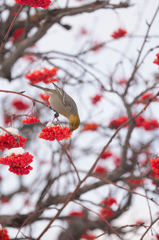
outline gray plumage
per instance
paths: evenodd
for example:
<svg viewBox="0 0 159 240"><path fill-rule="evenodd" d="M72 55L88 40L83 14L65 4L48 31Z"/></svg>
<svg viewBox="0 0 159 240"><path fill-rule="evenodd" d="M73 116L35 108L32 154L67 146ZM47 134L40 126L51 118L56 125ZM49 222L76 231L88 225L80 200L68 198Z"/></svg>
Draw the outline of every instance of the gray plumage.
<svg viewBox="0 0 159 240"><path fill-rule="evenodd" d="M55 84L53 82L55 89L44 88L40 86L32 84L29 84L37 88L41 89L46 92L49 96L49 99L50 105L52 108L53 109L60 114L63 115L68 118L72 114L76 114L78 117L78 112L77 107L75 102L65 91L60 88Z"/></svg>

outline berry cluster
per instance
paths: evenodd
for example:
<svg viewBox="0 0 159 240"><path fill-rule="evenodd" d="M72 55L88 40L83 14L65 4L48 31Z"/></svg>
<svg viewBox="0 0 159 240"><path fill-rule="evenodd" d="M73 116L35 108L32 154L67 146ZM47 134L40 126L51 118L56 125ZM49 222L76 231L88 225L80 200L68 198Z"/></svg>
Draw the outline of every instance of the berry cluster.
<svg viewBox="0 0 159 240"><path fill-rule="evenodd" d="M11 240L8 234L8 231L5 229L1 228L0 231L0 240Z"/></svg>
<svg viewBox="0 0 159 240"><path fill-rule="evenodd" d="M34 84L41 82L44 82L46 84L53 82L59 81L55 78L54 78L57 74L58 69L55 67L54 67L51 69L44 68L41 70L37 70L29 74L26 74L25 77L30 80L31 83Z"/></svg>
<svg viewBox="0 0 159 240"><path fill-rule="evenodd" d="M15 153L11 153L13 154L11 156L3 157L5 158L0 158L0 164L7 165L9 165L9 171L14 173L18 175L20 175L29 174L30 170L34 169L29 165L33 160L33 156L27 152L26 153L15 155Z"/></svg>
<svg viewBox="0 0 159 240"><path fill-rule="evenodd" d="M153 171L150 173L150 177L157 178L159 178L159 171L158 173ZM155 183L153 182L152 182L153 184Z"/></svg>
<svg viewBox="0 0 159 240"><path fill-rule="evenodd" d="M42 94L39 95L41 99L45 101L48 105L50 105L49 100L49 95L47 94L40 93Z"/></svg>
<svg viewBox="0 0 159 240"><path fill-rule="evenodd" d="M56 139L58 141L65 139L68 139L71 135L72 133L68 127L63 127L63 128L60 126L54 126L52 127L47 127L43 128L41 134L40 132L39 138L46 139L44 140L54 141Z"/></svg>
<svg viewBox="0 0 159 240"><path fill-rule="evenodd" d="M24 5L29 5L30 7L34 7L35 8L40 7L44 9L48 8L51 2L50 0L37 0L39 1L35 0L15 0L17 4Z"/></svg>
<svg viewBox="0 0 159 240"><path fill-rule="evenodd" d="M112 120L109 124L109 126L112 130L113 128L116 129L122 125L124 123L128 121L128 118L124 116L125 117L121 117L117 119ZM125 128L127 126L126 124Z"/></svg>
<svg viewBox="0 0 159 240"><path fill-rule="evenodd" d="M89 124L85 124L82 131L90 131L88 130L92 131L96 131L98 129L99 125L95 123L87 123Z"/></svg>
<svg viewBox="0 0 159 240"><path fill-rule="evenodd" d="M125 85L127 83L127 79L123 78L119 79L121 80L118 80L117 84L121 85Z"/></svg>
<svg viewBox="0 0 159 240"><path fill-rule="evenodd" d="M113 205L114 204L118 205L117 204L117 202L115 198L111 197L108 198L103 200L100 204L101 205L103 205L104 203L104 205L109 207Z"/></svg>
<svg viewBox="0 0 159 240"><path fill-rule="evenodd" d="M152 62L154 63L158 65L159 65L159 53L156 54L157 58Z"/></svg>
<svg viewBox="0 0 159 240"><path fill-rule="evenodd" d="M121 158L119 157L115 157L114 159L114 163L116 167L119 167L121 164Z"/></svg>
<svg viewBox="0 0 159 240"><path fill-rule="evenodd" d="M82 239L91 240L97 237L96 235L88 234L87 233L83 233L81 237Z"/></svg>
<svg viewBox="0 0 159 240"><path fill-rule="evenodd" d="M93 97L91 97L91 101L93 105L96 105L101 99L102 97L103 99L103 95L98 94Z"/></svg>
<svg viewBox="0 0 159 240"><path fill-rule="evenodd" d="M151 100L153 97L153 93L146 93L142 95L139 99L140 102L142 102L146 100Z"/></svg>
<svg viewBox="0 0 159 240"><path fill-rule="evenodd" d="M29 104L24 102L20 99L15 99L12 103L12 104L17 110L22 111L27 109L31 106Z"/></svg>
<svg viewBox="0 0 159 240"><path fill-rule="evenodd" d="M152 168L155 173L159 173L159 158L155 158L157 159L151 159L150 161Z"/></svg>
<svg viewBox="0 0 159 240"><path fill-rule="evenodd" d="M127 31L119 28L116 32L115 30L111 36L112 38L117 39L123 37L127 34Z"/></svg>
<svg viewBox="0 0 159 240"><path fill-rule="evenodd" d="M113 155L112 152L111 152L108 150L107 150L102 154L101 159L103 159L104 160L112 156Z"/></svg>
<svg viewBox="0 0 159 240"><path fill-rule="evenodd" d="M105 160L107 160L109 157L109 160L111 156L111 163L113 159L113 162L115 166L115 167L119 167L121 164L121 158L116 156L117 155L114 155L111 151L107 150L102 154L102 155L100 159Z"/></svg>
<svg viewBox="0 0 159 240"><path fill-rule="evenodd" d="M134 126L139 127L143 127L144 129L148 131L151 130L157 129L159 125L156 119L148 120L146 120L143 116L139 116L135 119L136 125ZM128 118L124 116L125 117L121 117L117 119L112 120L109 124L109 127L112 128L116 129L122 125L124 123L128 121ZM129 125L125 125L126 128ZM135 116L134 114L133 116Z"/></svg>
<svg viewBox="0 0 159 240"><path fill-rule="evenodd" d="M40 119L38 119L35 117L29 117L31 118L27 118L21 121L24 123L27 124L32 124L36 122L40 122Z"/></svg>
<svg viewBox="0 0 159 240"><path fill-rule="evenodd" d="M20 29L16 29L13 34L10 40L14 43L16 41L20 41L21 37L24 32L25 29L23 28L18 28Z"/></svg>
<svg viewBox="0 0 159 240"><path fill-rule="evenodd" d="M157 129L159 125L156 119L148 120L147 120L142 116L140 116L135 119L136 123L136 127L142 127L146 130L148 131L151 130Z"/></svg>
<svg viewBox="0 0 159 240"><path fill-rule="evenodd" d="M109 198L103 200L100 204L100 205L104 205L106 207L103 207L100 211L100 215L102 218L106 218L106 219L111 217L115 214L114 213L110 207L114 204L118 205L116 199L110 196ZM110 208L105 208L108 207Z"/></svg>
<svg viewBox="0 0 159 240"><path fill-rule="evenodd" d="M159 234L156 235L157 240L159 240Z"/></svg>
<svg viewBox="0 0 159 240"><path fill-rule="evenodd" d="M23 138L22 136L18 135L17 135L14 137L6 133L5 135L0 135L0 150L3 151L4 151L5 148L10 149L14 147L14 148L17 147L22 147L24 146L27 139L28 138Z"/></svg>
<svg viewBox="0 0 159 240"><path fill-rule="evenodd" d="M142 220L138 220L134 223L137 225L143 225L145 222Z"/></svg>
<svg viewBox="0 0 159 240"><path fill-rule="evenodd" d="M145 104L146 103L152 100L154 97L153 93L146 93L142 95L136 103L136 104L143 103ZM158 98L157 97L153 100L158 101Z"/></svg>
<svg viewBox="0 0 159 240"><path fill-rule="evenodd" d="M102 175L106 175L107 173L107 169L105 167L101 166L97 166L94 171L96 173Z"/></svg>
<svg viewBox="0 0 159 240"><path fill-rule="evenodd" d="M99 213L101 217L107 219L113 216L114 214L113 210L112 210L108 208L103 208L99 211L101 212Z"/></svg>
<svg viewBox="0 0 159 240"><path fill-rule="evenodd" d="M84 215L83 211L79 212L73 211L74 212L70 212L69 215L70 216L83 218L84 216Z"/></svg>
<svg viewBox="0 0 159 240"><path fill-rule="evenodd" d="M130 186L132 190L133 189L134 189L138 187L138 186L142 186L142 180L140 179L136 179L130 178L132 179L128 179L127 182Z"/></svg>
<svg viewBox="0 0 159 240"><path fill-rule="evenodd" d="M13 115L4 115L4 119L3 120L5 124L6 125L11 124L15 119Z"/></svg>
<svg viewBox="0 0 159 240"><path fill-rule="evenodd" d="M9 199L8 199L4 197L1 198L1 203L5 204L8 203L9 203ZM1 237L0 239L1 240Z"/></svg>

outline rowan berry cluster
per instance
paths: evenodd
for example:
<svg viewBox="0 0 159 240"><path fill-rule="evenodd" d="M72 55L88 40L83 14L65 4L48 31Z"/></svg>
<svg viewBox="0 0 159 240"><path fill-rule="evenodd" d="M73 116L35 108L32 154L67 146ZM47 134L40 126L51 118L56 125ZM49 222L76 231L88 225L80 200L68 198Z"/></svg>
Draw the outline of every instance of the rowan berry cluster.
<svg viewBox="0 0 159 240"><path fill-rule="evenodd" d="M140 102L142 102L146 100L151 100L153 97L153 93L146 93L142 95L139 99Z"/></svg>
<svg viewBox="0 0 159 240"><path fill-rule="evenodd" d="M37 70L29 74L26 74L25 77L30 80L31 83L34 84L41 82L44 82L46 84L53 82L55 82L59 80L56 78L54 78L57 74L58 69L55 67L54 67L51 69L44 68L41 70Z"/></svg>
<svg viewBox="0 0 159 240"><path fill-rule="evenodd" d="M138 186L142 186L142 182L143 183L141 179L136 179L130 178L132 179L128 179L127 182L130 186L132 190L133 189L134 189L138 187Z"/></svg>
<svg viewBox="0 0 159 240"><path fill-rule="evenodd" d="M111 151L107 150L102 154L102 155L100 159L103 161L104 159L104 161L108 159L109 158L111 158L111 163L112 161L113 159L113 162L115 166L115 167L119 167L121 164L121 158L113 154Z"/></svg>
<svg viewBox="0 0 159 240"><path fill-rule="evenodd" d="M159 240L159 234L156 235L157 240Z"/></svg>
<svg viewBox="0 0 159 240"><path fill-rule="evenodd" d="M157 178L159 178L159 173L157 173L153 171L150 173L150 177ZM153 182L152 182L153 184L155 183Z"/></svg>
<svg viewBox="0 0 159 240"><path fill-rule="evenodd" d="M142 116L138 116L135 120L136 125L134 126L137 127L142 127L146 130L148 131L153 130L158 128L159 124L156 119L146 120L148 119L146 119ZM117 119L112 120L109 124L109 127L112 128L116 129L122 125L122 124L127 122L128 120L128 118L124 116L125 117L121 117ZM125 127L129 126L127 125L123 126ZM133 116L135 116L134 114Z"/></svg>
<svg viewBox="0 0 159 240"><path fill-rule="evenodd" d="M0 240L11 240L8 234L8 231L5 229L1 228L0 231Z"/></svg>
<svg viewBox="0 0 159 240"><path fill-rule="evenodd" d="M4 115L4 119L3 120L5 125L11 124L14 120L15 120L13 115Z"/></svg>
<svg viewBox="0 0 159 240"><path fill-rule="evenodd" d="M153 130L158 128L159 124L157 120L155 119L148 120L141 116L140 116L135 119L136 123L136 127L142 127L146 130L148 131Z"/></svg>
<svg viewBox="0 0 159 240"><path fill-rule="evenodd" d="M47 94L40 93L42 94L39 95L41 99L45 101L49 106L50 104L49 99L49 95Z"/></svg>
<svg viewBox="0 0 159 240"><path fill-rule="evenodd" d="M51 3L51 1L49 0L37 0L39 1L35 0L15 0L17 4L24 5L30 5L28 6L36 8L40 7L44 9L48 8Z"/></svg>
<svg viewBox="0 0 159 240"><path fill-rule="evenodd" d="M85 124L82 131L96 131L98 129L99 125L95 123L87 123L89 124Z"/></svg>
<svg viewBox="0 0 159 240"><path fill-rule="evenodd" d="M81 237L82 239L91 240L97 237L98 236L86 233L83 233Z"/></svg>
<svg viewBox="0 0 159 240"><path fill-rule="evenodd" d="M108 198L103 200L100 204L100 205L104 205L103 204L109 207L113 205L114 204L118 205L117 204L117 202L115 198L111 197Z"/></svg>
<svg viewBox="0 0 159 240"><path fill-rule="evenodd" d="M9 169L8 169L9 171L14 173L18 175L20 175L29 174L30 170L34 169L29 165L33 160L33 156L27 152L26 153L15 155L15 153L11 153L13 154L10 156L5 157L1 158L0 159L0 164L7 165L9 165Z"/></svg>
<svg viewBox="0 0 159 240"><path fill-rule="evenodd" d="M158 65L159 65L159 53L157 53L156 56L157 58L152 62L154 63Z"/></svg>
<svg viewBox="0 0 159 240"><path fill-rule="evenodd" d="M106 175L107 173L107 169L105 167L101 166L97 166L94 171L96 173L102 175Z"/></svg>
<svg viewBox="0 0 159 240"><path fill-rule="evenodd" d="M109 127L113 129L113 128L117 129L119 127L124 123L128 121L128 118L124 116L117 119L113 119L109 124Z"/></svg>
<svg viewBox="0 0 159 240"><path fill-rule="evenodd" d="M40 119L38 119L35 117L29 117L31 118L27 118L21 121L24 123L27 124L32 124L36 122L40 122Z"/></svg>
<svg viewBox="0 0 159 240"><path fill-rule="evenodd" d="M127 34L127 31L120 28L116 31L115 30L111 36L112 38L117 39L123 37Z"/></svg>
<svg viewBox="0 0 159 240"><path fill-rule="evenodd" d="M4 151L5 148L9 149L17 147L22 147L24 146L27 139L28 138L23 138L22 136L18 135L17 135L14 137L6 133L5 135L0 135L0 150L3 151Z"/></svg>
<svg viewBox="0 0 159 240"><path fill-rule="evenodd" d="M1 200L1 203L5 204L9 203L9 199L8 199L4 197L3 196L0 200ZM1 237L0 239L1 240Z"/></svg>
<svg viewBox="0 0 159 240"><path fill-rule="evenodd" d="M29 104L24 102L20 99L15 99L12 103L12 104L17 110L22 111L27 109L31 106Z"/></svg>
<svg viewBox="0 0 159 240"><path fill-rule="evenodd" d="M111 151L107 150L102 154L101 159L105 160L106 159L109 157L111 157L113 155Z"/></svg>
<svg viewBox="0 0 159 240"><path fill-rule="evenodd" d="M127 79L123 78L122 78L118 80L117 83L117 84L121 85L125 85L127 83Z"/></svg>
<svg viewBox="0 0 159 240"><path fill-rule="evenodd" d="M118 205L116 199L110 196L109 198L103 200L100 204L100 205L104 205L106 207L103 207L100 211L100 215L101 217L106 219L112 217L114 215L114 211L111 209L110 208L113 204L114 204ZM105 208L108 207L109 207L109 208Z"/></svg>
<svg viewBox="0 0 159 240"><path fill-rule="evenodd" d="M69 216L75 217L78 217L83 218L84 216L84 215L83 211L78 212L74 211L72 212L71 213L70 211Z"/></svg>
<svg viewBox="0 0 159 240"><path fill-rule="evenodd" d="M154 159L153 157L150 161L152 168L155 173L159 173L159 158Z"/></svg>
<svg viewBox="0 0 159 240"><path fill-rule="evenodd" d="M110 208L113 204L114 204L118 205L116 199L112 197L110 197L108 198L103 200L100 204L100 205L104 205L106 207L103 207L100 211L100 216L103 218L107 218L105 219L112 217L114 215L114 211L111 209ZM105 208L108 207L109 207L109 208Z"/></svg>
<svg viewBox="0 0 159 240"><path fill-rule="evenodd" d="M18 28L20 29L16 29L11 37L11 39L10 39L13 43L20 40L22 35L23 34L25 29L23 28Z"/></svg>
<svg viewBox="0 0 159 240"><path fill-rule="evenodd" d="M98 94L93 97L91 97L91 102L94 106L95 105L101 100L102 97L103 99L103 95Z"/></svg>
<svg viewBox="0 0 159 240"><path fill-rule="evenodd" d="M101 212L99 213L101 217L107 219L113 216L114 215L114 211L108 208L103 208L99 211Z"/></svg>
<svg viewBox="0 0 159 240"><path fill-rule="evenodd" d="M41 134L40 132L39 138L46 139L44 140L54 141L56 139L58 141L65 139L71 138L70 137L72 133L70 130L70 128L66 127L56 126L52 126L54 127L47 127L43 128Z"/></svg>

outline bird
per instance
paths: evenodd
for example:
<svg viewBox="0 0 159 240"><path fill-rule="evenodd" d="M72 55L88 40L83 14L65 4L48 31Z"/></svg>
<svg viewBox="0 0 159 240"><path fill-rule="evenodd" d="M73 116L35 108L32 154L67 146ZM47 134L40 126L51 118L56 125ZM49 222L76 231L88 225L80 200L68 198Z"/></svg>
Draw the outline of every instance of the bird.
<svg viewBox="0 0 159 240"><path fill-rule="evenodd" d="M51 89L42 87L31 83L29 84L37 88L41 89L46 92L49 96L50 107L58 113L66 117L69 121L69 126L71 131L72 131L76 130L79 126L80 124L80 120L76 103L75 102L64 90L59 87L54 83L51 84L53 84L55 89Z"/></svg>

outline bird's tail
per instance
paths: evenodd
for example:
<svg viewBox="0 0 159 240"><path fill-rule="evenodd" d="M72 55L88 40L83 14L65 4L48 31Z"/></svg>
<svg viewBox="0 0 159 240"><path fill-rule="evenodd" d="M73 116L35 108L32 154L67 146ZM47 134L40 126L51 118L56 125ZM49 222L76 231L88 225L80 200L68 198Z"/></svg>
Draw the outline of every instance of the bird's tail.
<svg viewBox="0 0 159 240"><path fill-rule="evenodd" d="M50 89L39 86L31 83L28 83L31 85L35 87L43 90L44 91L49 91Z"/></svg>

